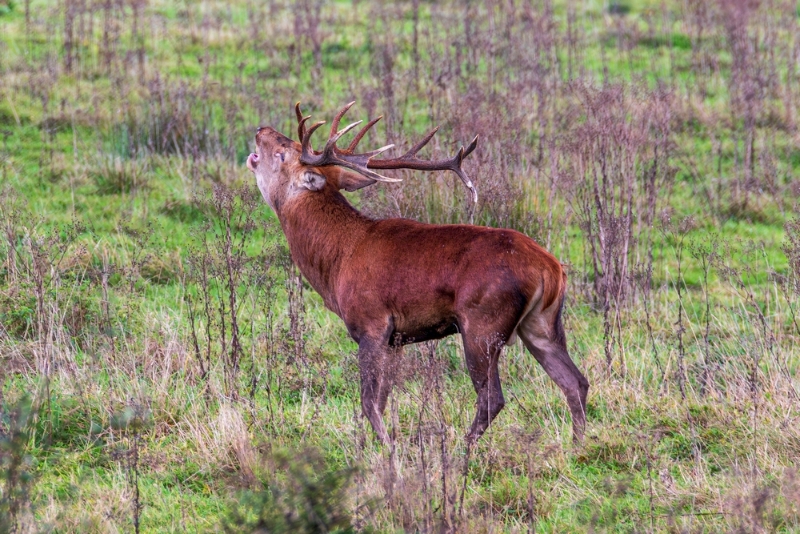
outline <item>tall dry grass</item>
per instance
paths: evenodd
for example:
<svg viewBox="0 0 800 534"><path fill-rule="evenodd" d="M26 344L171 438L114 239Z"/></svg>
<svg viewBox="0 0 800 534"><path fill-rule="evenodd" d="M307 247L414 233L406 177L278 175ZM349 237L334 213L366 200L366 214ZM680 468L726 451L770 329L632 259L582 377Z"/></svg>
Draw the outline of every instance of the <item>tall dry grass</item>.
<svg viewBox="0 0 800 534"><path fill-rule="evenodd" d="M0 56L0 132L3 136L0 257L0 530L33 531L35 525L68 531L257 529L330 529L472 532L517 531L793 531L800 521L796 474L800 251L796 169L797 23L794 5L783 1L654 3L633 13L625 3L530 2L440 3L220 3L184 4L69 0L39 8L18 2ZM467 451L461 435L469 421L473 394L464 372L457 338L406 349L401 380L386 415L394 445L380 449L358 413L356 360L341 326L304 285L253 187L242 183L241 165L257 125L269 123L288 134L295 130L290 106L298 99L320 118L353 97L364 117L384 114L384 126L366 141L407 147L433 124L442 124L430 154L448 154L478 133L482 141L465 166L481 193L476 207L451 176L399 173L404 183L366 190L353 200L372 216L399 216L440 223L467 222L516 228L535 238L568 264L570 284L566 318L570 349L592 382L587 442L576 449L567 445L568 417L559 393L520 346L507 349L502 369L510 403L475 450ZM23 417L25 392L34 395L35 416Z"/></svg>

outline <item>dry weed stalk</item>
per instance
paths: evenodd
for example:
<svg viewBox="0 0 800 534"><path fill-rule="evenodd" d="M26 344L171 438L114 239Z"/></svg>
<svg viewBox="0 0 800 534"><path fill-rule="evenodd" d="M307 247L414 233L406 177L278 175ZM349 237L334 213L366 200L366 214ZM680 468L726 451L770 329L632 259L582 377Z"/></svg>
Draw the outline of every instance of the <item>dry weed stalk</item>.
<svg viewBox="0 0 800 534"><path fill-rule="evenodd" d="M19 18L2 19L9 32L0 45L0 235L0 404L47 378L38 432L68 451L109 449L113 413L149 401L153 422L121 436L123 470L106 485L83 479L65 498L48 495L32 512L66 531L153 528L136 495L163 472L154 452L180 457L178 529L199 528L191 515L203 483L217 498L233 483L256 487L265 469L287 466L261 454L259 440L317 442L327 450L331 437L356 467L353 501L342 501L354 527L419 531L573 528L558 522L569 505L596 509L595 529L774 531L800 525L797 474L787 469L796 448L796 347L800 334L800 221L785 221L797 208L795 136L798 104L796 5L787 1L690 0L627 13L621 1L598 13L578 2L405 3L339 5L311 0L298 3L185 4L166 17L161 6L140 1L68 0L48 6L16 1ZM549 410L549 394L533 361L507 349L513 398L526 427L507 455L465 450L450 429L464 419L454 345L429 346L405 356L420 363L393 402L398 431L391 452L375 448L361 419L337 418L338 405L351 403L353 363L282 250L247 248L262 239L239 183L242 155L257 123L279 125L294 100L310 101L315 114L357 96L370 116L385 109L389 139L403 146L432 123L444 123L442 137L465 143L474 132L485 139L467 170L479 186L482 202L473 213L455 185L442 175L430 181L402 174L407 184L360 197L373 215L514 227L533 236L570 264L569 324L587 368L626 371L626 380L600 382L590 403L590 446L568 458L558 451L559 412ZM70 213L83 218L86 199L99 192L107 204L124 198L123 220L162 217L197 229L185 256L148 236L169 232L146 224L101 234L51 225L52 206L24 195L62 195L69 179ZM698 229L680 239L680 263L657 231L656 215L667 208L693 208ZM625 508L635 487L613 480L605 488L582 483L592 470L637 470L648 479L639 489L647 507ZM729 240L731 228L756 231L785 223L784 262L774 242L751 248ZM529 479L509 497L494 480L484 488L484 465L499 480ZM29 485L14 504L20 528L26 527L28 499L40 490ZM379 475L387 466L387 455L394 468L389 508ZM49 451L16 448L16 466ZM635 424L638 446L615 434ZM178 194L158 205L174 177ZM175 310L163 295L178 285ZM705 241L697 235L710 227L722 233ZM449 153L451 146L433 145L430 156ZM496 445L514 440L498 427ZM36 155L26 155L27 142L42 144ZM197 447L173 448L171 439ZM0 507L9 504L5 482Z"/></svg>

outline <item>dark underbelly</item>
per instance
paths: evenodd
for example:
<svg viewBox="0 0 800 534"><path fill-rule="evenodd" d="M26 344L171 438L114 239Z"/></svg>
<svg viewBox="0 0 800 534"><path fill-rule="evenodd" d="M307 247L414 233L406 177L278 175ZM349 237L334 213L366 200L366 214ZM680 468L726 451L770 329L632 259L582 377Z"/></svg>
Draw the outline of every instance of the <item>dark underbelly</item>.
<svg viewBox="0 0 800 534"><path fill-rule="evenodd" d="M453 321L447 321L428 327L411 329L407 331L395 331L390 339L391 346L399 346L431 340L444 338L444 337L458 333L458 325Z"/></svg>

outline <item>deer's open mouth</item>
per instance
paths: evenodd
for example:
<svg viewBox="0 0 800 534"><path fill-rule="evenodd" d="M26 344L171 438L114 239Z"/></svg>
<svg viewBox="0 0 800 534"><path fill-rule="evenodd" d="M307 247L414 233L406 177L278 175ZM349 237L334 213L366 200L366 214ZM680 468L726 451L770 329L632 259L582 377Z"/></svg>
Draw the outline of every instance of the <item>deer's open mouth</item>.
<svg viewBox="0 0 800 534"><path fill-rule="evenodd" d="M248 157L246 163L247 168L254 172L255 172L257 166L259 161L259 156L255 153L251 153Z"/></svg>

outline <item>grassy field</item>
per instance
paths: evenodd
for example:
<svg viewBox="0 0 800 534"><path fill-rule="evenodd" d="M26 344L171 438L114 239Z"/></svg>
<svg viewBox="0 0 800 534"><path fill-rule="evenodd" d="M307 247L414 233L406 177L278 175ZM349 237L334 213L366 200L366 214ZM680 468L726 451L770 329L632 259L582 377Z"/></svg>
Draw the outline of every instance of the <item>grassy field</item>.
<svg viewBox="0 0 800 534"><path fill-rule="evenodd" d="M0 532L705 532L800 532L800 348L800 160L797 4L789 1L636 1L343 2L297 1L0 0ZM402 184L379 184L348 196L368 215L518 228L546 246L567 266L570 278L565 321L570 352L591 383L586 443L572 446L569 413L562 395L520 344L506 349L500 365L508 405L469 456L463 438L472 419L475 397L457 338L407 347L386 419L395 444L382 448L360 413L356 344L294 269L279 225L244 166L256 127L267 124L295 137L294 103L299 100L315 120L329 119L346 102L358 100L349 117L385 117L364 144L406 147L435 124L442 126L427 155L448 155L478 134L481 142L465 166L479 191L476 207L453 175L398 172Z"/></svg>

